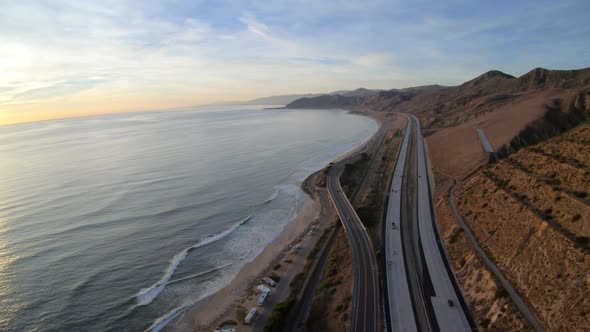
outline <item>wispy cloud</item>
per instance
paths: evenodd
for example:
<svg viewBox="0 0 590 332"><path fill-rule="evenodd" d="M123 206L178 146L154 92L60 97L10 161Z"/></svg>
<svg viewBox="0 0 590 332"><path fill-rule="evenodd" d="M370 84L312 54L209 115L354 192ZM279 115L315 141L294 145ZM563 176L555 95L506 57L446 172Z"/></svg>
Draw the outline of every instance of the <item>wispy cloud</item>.
<svg viewBox="0 0 590 332"><path fill-rule="evenodd" d="M271 36L269 27L263 23L259 21L250 13L245 13L240 17L240 21L247 27L247 29L251 32L265 39L271 39Z"/></svg>
<svg viewBox="0 0 590 332"><path fill-rule="evenodd" d="M326 91L359 87L394 88L430 83L457 84L482 71L495 68L519 75L536 66L567 68L587 66L590 53L587 37L590 31L586 16L590 3L582 0L509 2L502 0L491 4L459 0L451 2L428 1L405 3L394 1L240 1L228 0L185 2L170 1L108 0L94 2L55 0L50 3L21 1L5 2L0 17L0 116L26 111L42 113L55 108L88 113L91 109L122 110L205 103L215 100L251 98L272 94Z"/></svg>
<svg viewBox="0 0 590 332"><path fill-rule="evenodd" d="M373 53L371 54L367 54L359 56L353 59L353 63L369 67L380 67L387 66L391 64L393 60L393 56L388 53Z"/></svg>

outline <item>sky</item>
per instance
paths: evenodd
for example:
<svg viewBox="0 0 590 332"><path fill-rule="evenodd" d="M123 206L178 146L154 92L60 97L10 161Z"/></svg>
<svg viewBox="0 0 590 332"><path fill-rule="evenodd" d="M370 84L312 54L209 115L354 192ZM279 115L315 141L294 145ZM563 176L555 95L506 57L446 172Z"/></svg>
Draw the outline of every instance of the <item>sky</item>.
<svg viewBox="0 0 590 332"><path fill-rule="evenodd" d="M0 125L13 123L81 115L176 108L232 100L245 100L280 94L327 92L361 87L387 89L432 84L457 85L491 69L498 69L518 77L536 67L555 69L576 69L590 66L590 0L480 1L404 1L336 0L248 1L230 0L194 1L56 0L48 1L0 0Z"/></svg>

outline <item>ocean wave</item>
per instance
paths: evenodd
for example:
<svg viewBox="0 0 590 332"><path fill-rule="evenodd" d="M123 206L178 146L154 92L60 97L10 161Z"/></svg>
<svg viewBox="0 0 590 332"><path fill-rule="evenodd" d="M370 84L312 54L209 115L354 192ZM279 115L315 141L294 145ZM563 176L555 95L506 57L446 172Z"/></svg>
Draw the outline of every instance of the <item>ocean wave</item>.
<svg viewBox="0 0 590 332"><path fill-rule="evenodd" d="M147 288L142 289L136 297L139 306L144 306L150 304L163 290L179 265L186 257L189 252L193 250L210 244L218 241L226 237L235 231L239 227L252 218L249 216L244 219L227 230L214 236L209 237L204 240L185 249L173 256L167 269L163 277L158 282Z"/></svg>
<svg viewBox="0 0 590 332"><path fill-rule="evenodd" d="M187 280L199 277L216 271L232 265L236 262L233 261L232 262L213 268L199 273L180 278L168 281L165 285L168 285Z"/></svg>
<svg viewBox="0 0 590 332"><path fill-rule="evenodd" d="M279 190L277 190L263 203L266 204L267 204L271 202L278 197L279 193Z"/></svg>
<svg viewBox="0 0 590 332"><path fill-rule="evenodd" d="M163 316L157 319L147 330L146 328L146 332L158 332L168 325L169 323L181 314L185 312L185 310L191 305L186 305L184 306L178 307L172 310Z"/></svg>

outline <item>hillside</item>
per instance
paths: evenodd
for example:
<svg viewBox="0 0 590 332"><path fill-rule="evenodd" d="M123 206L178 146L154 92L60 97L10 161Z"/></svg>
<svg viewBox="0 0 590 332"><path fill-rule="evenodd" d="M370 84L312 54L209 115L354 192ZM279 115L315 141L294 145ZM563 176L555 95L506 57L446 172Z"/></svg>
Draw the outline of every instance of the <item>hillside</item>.
<svg viewBox="0 0 590 332"><path fill-rule="evenodd" d="M356 95L357 99L326 98L325 95L305 98L305 101L297 100L287 105L286 108L298 108L303 106L307 108L335 108L368 109L384 112L405 112L412 113L420 117L425 127L432 128L444 128L458 125L492 111L534 97L546 99L549 90L557 97L569 97L574 90L590 88L590 68L575 70L549 70L541 68L536 68L518 78L496 70L487 72L458 86L452 87L443 87L436 85L404 89L380 91L366 95Z"/></svg>
<svg viewBox="0 0 590 332"><path fill-rule="evenodd" d="M316 97L306 98L302 98L292 102L286 106L286 108L301 109L324 108L353 108L359 104L363 99L362 97L355 97L343 96L339 94L333 95L323 95Z"/></svg>
<svg viewBox="0 0 590 332"><path fill-rule="evenodd" d="M482 129L501 160L468 177L456 190L457 209L475 236L477 242L510 282L547 331L590 330L589 309L590 261L589 257L590 187L590 123L584 121L590 118L590 69L561 71L536 68L518 78L499 71L489 71L456 87L430 86L379 91L367 96L326 95L301 99L289 104L287 108L343 108L358 111L374 111L379 113L408 112L418 116L426 130L428 150L436 180L434 196L437 221L455 273L480 329L485 330L530 330L531 326L521 314L504 289L465 235L451 209L448 193L455 180L463 178L478 166L486 164L490 158L482 148L475 129Z"/></svg>
<svg viewBox="0 0 590 332"><path fill-rule="evenodd" d="M217 102L206 106L224 106L247 105L286 105L296 100L303 98L308 98L320 96L323 94L310 94L300 94L280 95L264 97L254 99L250 100Z"/></svg>
<svg viewBox="0 0 590 332"><path fill-rule="evenodd" d="M207 106L223 106L246 105L287 105L299 99L310 99L332 95L337 95L345 97L367 97L372 96L383 90L372 90L364 88L359 88L354 90L341 90L332 92L325 94L312 93L302 94L298 94L280 95L263 97L244 101L235 101L217 102Z"/></svg>
<svg viewBox="0 0 590 332"><path fill-rule="evenodd" d="M581 331L590 329L590 316L588 310L590 306L590 249L589 245L590 227L590 142L590 123L586 122L572 130L541 143L521 150L508 158L483 169L467 179L456 191L456 201L466 223L475 235L479 243L512 283L515 288L532 308L548 331L570 330Z"/></svg>

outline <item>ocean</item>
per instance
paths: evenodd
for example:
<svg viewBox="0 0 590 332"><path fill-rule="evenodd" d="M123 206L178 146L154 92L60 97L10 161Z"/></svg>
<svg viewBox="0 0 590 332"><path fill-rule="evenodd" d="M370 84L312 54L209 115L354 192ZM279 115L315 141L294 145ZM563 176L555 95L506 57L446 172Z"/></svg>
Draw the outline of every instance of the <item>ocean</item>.
<svg viewBox="0 0 590 332"><path fill-rule="evenodd" d="M299 185L306 177L364 141L377 130L376 122L366 117L333 110L284 110L249 106L208 108L155 112L115 114L0 126L0 331L133 331L158 330L185 308L227 285L244 264L254 259L296 215L305 197Z"/></svg>

